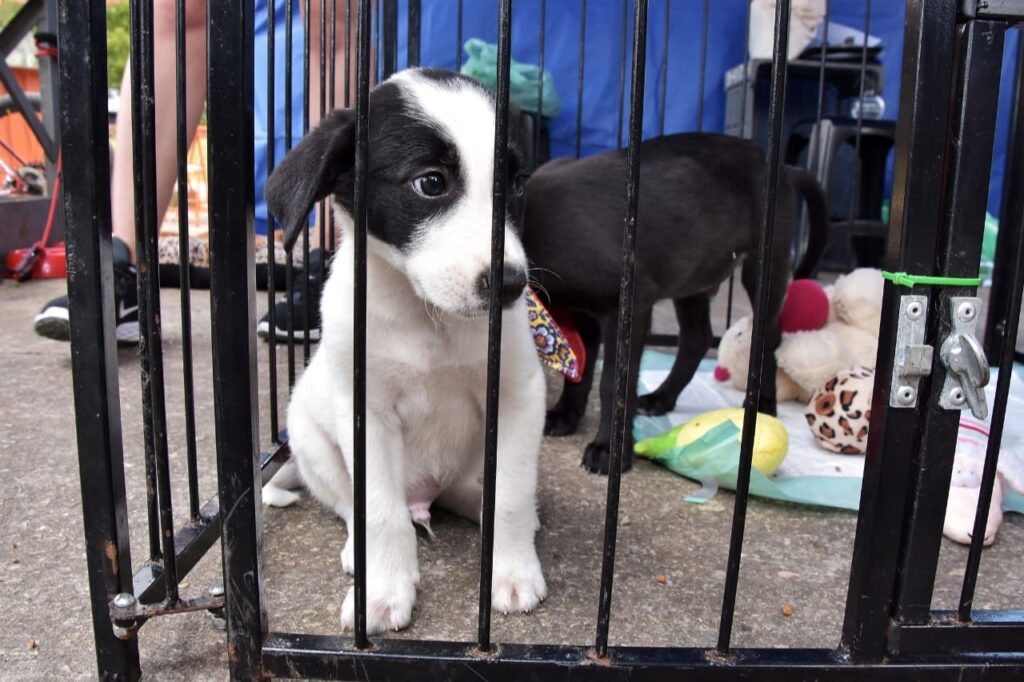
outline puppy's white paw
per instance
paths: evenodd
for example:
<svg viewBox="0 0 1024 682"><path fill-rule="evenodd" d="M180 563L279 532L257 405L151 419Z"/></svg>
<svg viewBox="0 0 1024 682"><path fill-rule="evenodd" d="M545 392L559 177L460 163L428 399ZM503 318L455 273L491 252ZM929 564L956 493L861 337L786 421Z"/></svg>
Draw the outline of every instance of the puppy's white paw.
<svg viewBox="0 0 1024 682"><path fill-rule="evenodd" d="M350 575L354 575L354 536L349 534L344 547L341 553L341 562L344 573Z"/></svg>
<svg viewBox="0 0 1024 682"><path fill-rule="evenodd" d="M492 607L502 613L526 613L534 610L547 595L547 590L540 563L535 554L527 558L519 558L499 561L495 559L495 569L492 581Z"/></svg>
<svg viewBox="0 0 1024 682"><path fill-rule="evenodd" d="M390 630L400 630L410 625L416 594L416 587L411 575L386 580L370 580L367 585L367 634L377 634ZM341 614L341 624L344 631L354 630L354 587L349 589L342 605Z"/></svg>
<svg viewBox="0 0 1024 682"><path fill-rule="evenodd" d="M263 488L262 495L262 499L264 504L275 507L287 507L295 503L301 499L301 496L296 492L282 488L270 482Z"/></svg>

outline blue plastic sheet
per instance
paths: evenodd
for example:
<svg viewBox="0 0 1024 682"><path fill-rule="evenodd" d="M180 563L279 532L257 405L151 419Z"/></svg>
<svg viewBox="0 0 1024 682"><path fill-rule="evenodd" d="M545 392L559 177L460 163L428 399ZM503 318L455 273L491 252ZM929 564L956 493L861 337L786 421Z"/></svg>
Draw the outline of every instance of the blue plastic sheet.
<svg viewBox="0 0 1024 682"><path fill-rule="evenodd" d="M257 234L267 234L267 211L263 198L263 187L267 174L268 147L270 135L268 128L268 101L267 14L268 0L255 0L255 27L254 142L256 197L255 213ZM276 0L275 9L275 98L275 158L278 164L285 154L285 72L286 0ZM294 2L292 10L293 20L292 70L292 131L294 144L302 137L303 85L303 23L299 2Z"/></svg>
<svg viewBox="0 0 1024 682"><path fill-rule="evenodd" d="M588 0L582 140L583 156L616 148L623 3L619 0ZM668 2L671 14L665 104L666 133L697 128L699 74L703 2ZM545 68L551 72L563 105L561 114L551 124L552 155L565 157L574 153L581 0L548 0L547 5ZM703 118L704 131L722 131L725 112L724 73L744 59L746 0L714 0L710 6ZM870 33L884 40L883 66L886 118L895 119L898 111L904 16L904 2L873 2ZM421 0L422 32L421 63L454 70L460 49L456 35L457 3L452 0ZM651 1L647 56L647 76L645 92L644 136L658 135L662 92L662 54L665 2ZM1012 64L1019 40L1015 31L1007 34L1007 51L1001 89L989 210L998 217L1012 79ZM538 62L540 0L516 0L512 25L512 58L528 64ZM257 131L257 198L261 197L265 155L259 147L265 143L265 103L266 91L265 26L257 25L256 127ZM494 44L497 40L496 2L465 1L462 39L479 38ZM832 20L862 30L865 17L863 0L831 0ZM406 65L408 0L399 0L399 66ZM632 0L627 10L627 81L631 62ZM279 2L278 45L283 56L283 2ZM296 30L295 63L301 70L301 30ZM296 79L295 105L300 112L301 78ZM259 198L257 220L265 220L265 211ZM261 16L266 0L257 0L257 17ZM628 105L626 101L622 137L628 124ZM283 80L283 66L279 67L278 88ZM283 131L281 112L277 130ZM623 99L628 100L628 81ZM276 136L281 151L282 135ZM295 21L301 21L296 7Z"/></svg>

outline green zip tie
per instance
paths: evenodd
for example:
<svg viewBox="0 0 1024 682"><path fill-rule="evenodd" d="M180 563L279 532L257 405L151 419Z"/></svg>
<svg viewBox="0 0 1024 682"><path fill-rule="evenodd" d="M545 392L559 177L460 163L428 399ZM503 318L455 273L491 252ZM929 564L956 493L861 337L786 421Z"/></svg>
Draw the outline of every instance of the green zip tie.
<svg viewBox="0 0 1024 682"><path fill-rule="evenodd" d="M894 273L883 271L882 275L884 279L891 281L898 286L912 287L917 285L961 287L979 287L983 280L979 277L952 277L913 275L903 272Z"/></svg>

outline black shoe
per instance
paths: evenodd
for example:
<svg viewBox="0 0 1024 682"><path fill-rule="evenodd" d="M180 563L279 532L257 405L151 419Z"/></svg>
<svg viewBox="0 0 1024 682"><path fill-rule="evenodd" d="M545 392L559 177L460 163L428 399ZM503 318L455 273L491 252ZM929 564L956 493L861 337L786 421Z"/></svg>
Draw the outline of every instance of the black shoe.
<svg viewBox="0 0 1024 682"><path fill-rule="evenodd" d="M139 340L139 327L136 268L130 263L130 253L127 246L115 236L112 247L113 253L115 331L116 339L119 344L137 344ZM35 332L44 337L67 342L70 338L70 331L67 296L60 296L47 303L36 317L34 323Z"/></svg>
<svg viewBox="0 0 1024 682"><path fill-rule="evenodd" d="M292 303L292 338L301 341L307 338L316 343L320 340L320 327L321 323L319 307L323 283L320 277L322 263L325 278L328 272L323 250L318 249L311 252L305 270L300 272L293 282ZM288 326L289 303L286 296L275 304L274 336L277 340L284 341L288 339ZM269 312L258 322L257 335L264 340L269 339L271 331ZM308 277L310 299L307 307L303 277Z"/></svg>

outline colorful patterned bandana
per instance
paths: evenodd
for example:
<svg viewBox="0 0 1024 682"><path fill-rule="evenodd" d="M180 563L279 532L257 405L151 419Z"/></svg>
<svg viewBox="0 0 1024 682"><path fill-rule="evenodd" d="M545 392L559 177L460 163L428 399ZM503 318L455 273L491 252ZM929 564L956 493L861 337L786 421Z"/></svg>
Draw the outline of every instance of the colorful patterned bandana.
<svg viewBox="0 0 1024 682"><path fill-rule="evenodd" d="M549 368L564 375L571 382L578 383L582 380L583 370L586 361L584 348L580 337L573 324L571 316L560 314L562 327L555 321L555 317L541 302L531 288L526 288L526 300L529 323L537 351L543 364Z"/></svg>

